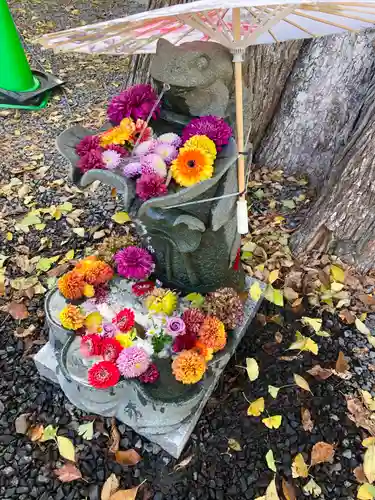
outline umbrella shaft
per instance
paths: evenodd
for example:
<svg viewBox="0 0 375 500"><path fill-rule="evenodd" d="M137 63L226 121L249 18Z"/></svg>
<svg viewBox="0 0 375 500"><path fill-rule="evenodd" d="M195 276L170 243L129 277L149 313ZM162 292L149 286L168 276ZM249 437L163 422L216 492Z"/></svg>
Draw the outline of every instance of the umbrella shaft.
<svg viewBox="0 0 375 500"><path fill-rule="evenodd" d="M240 153L244 153L244 131L243 108L243 97L242 74L242 62L235 62L235 87L236 109L237 142L238 152ZM245 157L243 154L239 154L238 163L238 176L239 192L245 192ZM245 198L244 193L240 198Z"/></svg>

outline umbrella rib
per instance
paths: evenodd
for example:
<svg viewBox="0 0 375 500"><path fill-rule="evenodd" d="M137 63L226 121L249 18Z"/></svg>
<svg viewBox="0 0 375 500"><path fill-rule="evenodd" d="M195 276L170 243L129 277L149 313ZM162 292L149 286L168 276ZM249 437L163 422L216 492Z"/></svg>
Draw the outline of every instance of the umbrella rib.
<svg viewBox="0 0 375 500"><path fill-rule="evenodd" d="M333 14L332 12L326 11L323 9L320 11L331 15L336 15L340 17L356 20L372 24L375 24L375 19L369 20L370 19L365 19L361 17L348 15L346 14L341 13L337 13Z"/></svg>
<svg viewBox="0 0 375 500"><path fill-rule="evenodd" d="M254 18L257 23L261 22L257 16L248 8L246 8L246 9L250 15ZM273 39L276 43L279 43L279 41L271 29L269 29L268 32ZM258 9L262 12L264 12L264 10L262 9Z"/></svg>
<svg viewBox="0 0 375 500"><path fill-rule="evenodd" d="M330 21L320 18L299 12L297 9L294 13L295 15L307 18L320 23L326 24L332 26L334 26L341 29L347 30L351 32L357 32L358 30L351 28L347 26L336 23L332 21Z"/></svg>
<svg viewBox="0 0 375 500"><path fill-rule="evenodd" d="M221 36L221 33L213 31L209 26L203 23L201 19L194 14L185 15L185 14L181 16L177 16L177 18L182 20L183 22L200 31L212 39L220 42L229 49L231 45L228 45L226 38Z"/></svg>
<svg viewBox="0 0 375 500"><path fill-rule="evenodd" d="M215 31L218 30L218 24L216 25L214 24L210 18L210 17L205 14L204 15L201 13L197 13L198 17L204 22L207 22L211 27L215 33L217 32L219 33L231 43L232 41L232 37L226 36L225 35L223 31Z"/></svg>
<svg viewBox="0 0 375 500"><path fill-rule="evenodd" d="M316 38L316 35L305 28L301 26L293 21L289 20L288 18L284 18L283 21L295 27L305 33L314 38ZM270 10L266 8L263 10L267 11Z"/></svg>

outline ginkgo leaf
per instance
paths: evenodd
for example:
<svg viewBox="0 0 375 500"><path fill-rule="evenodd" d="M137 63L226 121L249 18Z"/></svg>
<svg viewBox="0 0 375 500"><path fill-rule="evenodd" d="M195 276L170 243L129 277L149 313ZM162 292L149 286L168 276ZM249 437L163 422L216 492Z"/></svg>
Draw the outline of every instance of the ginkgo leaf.
<svg viewBox="0 0 375 500"><path fill-rule="evenodd" d="M345 281L345 273L343 269L335 265L331 265L330 269L331 275L334 281L337 282L344 283Z"/></svg>
<svg viewBox="0 0 375 500"><path fill-rule="evenodd" d="M292 463L292 477L295 478L301 477L303 478L307 478L308 476L308 467L306 463L302 454L300 452L294 459Z"/></svg>
<svg viewBox="0 0 375 500"><path fill-rule="evenodd" d="M375 446L370 446L365 452L363 465L365 474L368 481L371 485L375 480Z"/></svg>
<svg viewBox="0 0 375 500"><path fill-rule="evenodd" d="M276 473L277 471L273 453L272 449L269 449L265 457L268 467L270 470Z"/></svg>
<svg viewBox="0 0 375 500"><path fill-rule="evenodd" d="M56 426L56 428L51 425L48 425L44 430L42 438L41 437L40 442L44 442L49 440L53 440L56 438L56 434L58 429Z"/></svg>
<svg viewBox="0 0 375 500"><path fill-rule="evenodd" d="M315 497L319 497L321 495L322 491L319 485L311 478L309 482L303 487L303 490L307 493Z"/></svg>
<svg viewBox="0 0 375 500"><path fill-rule="evenodd" d="M363 334L367 336L371 336L371 333L368 327L358 318L356 318L355 321L355 325L358 331Z"/></svg>
<svg viewBox="0 0 375 500"><path fill-rule="evenodd" d="M258 281L257 281L253 283L250 288L250 296L252 300L256 302L259 300L263 293L259 283Z"/></svg>
<svg viewBox="0 0 375 500"><path fill-rule="evenodd" d="M273 283L278 279L279 275L279 271L280 270L276 269L272 271L271 271L268 277L268 281L271 285Z"/></svg>
<svg viewBox="0 0 375 500"><path fill-rule="evenodd" d="M84 438L82 439L91 440L92 440L94 432L94 421L90 421L92 422L87 422L89 423L79 425L78 430L78 434Z"/></svg>
<svg viewBox="0 0 375 500"><path fill-rule="evenodd" d="M259 374L259 367L257 361L253 358L246 358L246 368L250 381L254 381L258 378Z"/></svg>
<svg viewBox="0 0 375 500"><path fill-rule="evenodd" d="M369 392L364 390L361 390L361 394L364 402L367 408L371 411L375 411L375 400L374 400Z"/></svg>
<svg viewBox="0 0 375 500"><path fill-rule="evenodd" d="M73 444L70 439L67 438L63 436L57 436L57 443L60 455L68 460L72 461L73 463L75 460L75 450Z"/></svg>
<svg viewBox="0 0 375 500"><path fill-rule="evenodd" d="M366 447L367 448L371 446L375 445L375 437L367 437L369 438L365 438L362 442L362 446Z"/></svg>
<svg viewBox="0 0 375 500"><path fill-rule="evenodd" d="M72 464L66 464L61 467L61 468L53 470L60 481L65 483L73 481L82 478L82 474L76 466Z"/></svg>
<svg viewBox="0 0 375 500"><path fill-rule="evenodd" d="M123 224L132 220L127 212L118 212L112 216L111 219L115 222L119 224Z"/></svg>
<svg viewBox="0 0 375 500"><path fill-rule="evenodd" d="M116 475L112 473L107 479L104 484L101 493L101 500L109 500L112 495L118 490L120 484L118 479Z"/></svg>
<svg viewBox="0 0 375 500"><path fill-rule="evenodd" d="M285 499L286 500L297 500L297 499L294 487L293 485L289 483L283 478L282 481L282 489Z"/></svg>
<svg viewBox="0 0 375 500"><path fill-rule="evenodd" d="M278 393L281 388L275 386L269 385L268 387L268 391L271 396L275 399L277 398L278 394Z"/></svg>
<svg viewBox="0 0 375 500"><path fill-rule="evenodd" d="M229 438L231 439L228 439L228 446L231 450L236 451L241 451L242 449L242 448L238 441L233 438Z"/></svg>
<svg viewBox="0 0 375 500"><path fill-rule="evenodd" d="M312 393L312 392L308 383L303 377L297 374L294 374L294 380L297 386L301 387L300 388L309 392Z"/></svg>
<svg viewBox="0 0 375 500"><path fill-rule="evenodd" d="M288 349L289 350L309 351L316 355L318 354L318 352L319 348L317 343L310 338L302 335L298 332L296 332L300 335L296 335L296 341L291 344Z"/></svg>
<svg viewBox="0 0 375 500"><path fill-rule="evenodd" d="M270 429L277 429L280 427L282 420L282 416L280 415L274 415L276 416L266 417L268 418L263 418L262 421L266 427L267 427Z"/></svg>
<svg viewBox="0 0 375 500"><path fill-rule="evenodd" d="M279 498L276 487L276 483L275 479L273 479L268 486L266 492L265 499L268 500L279 500Z"/></svg>
<svg viewBox="0 0 375 500"><path fill-rule="evenodd" d="M196 293L194 292L189 294L184 298L191 302L192 307L197 308L199 308L204 304L205 300L204 296L198 293Z"/></svg>
<svg viewBox="0 0 375 500"><path fill-rule="evenodd" d="M327 462L331 462L335 453L334 448L331 444L323 442L318 442L313 446L311 454L311 466L318 464Z"/></svg>
<svg viewBox="0 0 375 500"><path fill-rule="evenodd" d="M315 332L315 336L316 335L320 337L328 338L332 336L331 335L329 332L322 330L318 332Z"/></svg>
<svg viewBox="0 0 375 500"><path fill-rule="evenodd" d="M375 487L370 484L366 483L362 485L361 485L357 493L357 499L360 500L373 500L375 497Z"/></svg>
<svg viewBox="0 0 375 500"><path fill-rule="evenodd" d="M322 319L318 318L302 317L301 322L305 325L311 326L315 332L319 332L321 330L322 324Z"/></svg>
<svg viewBox="0 0 375 500"><path fill-rule="evenodd" d="M264 398L262 397L250 403L250 404L247 411L247 415L252 416L260 416L262 412L263 414L264 408Z"/></svg>
<svg viewBox="0 0 375 500"><path fill-rule="evenodd" d="M280 307L283 307L284 303L284 298L282 290L276 289L271 286L273 285L268 284L264 293L264 295L265 299L276 305Z"/></svg>

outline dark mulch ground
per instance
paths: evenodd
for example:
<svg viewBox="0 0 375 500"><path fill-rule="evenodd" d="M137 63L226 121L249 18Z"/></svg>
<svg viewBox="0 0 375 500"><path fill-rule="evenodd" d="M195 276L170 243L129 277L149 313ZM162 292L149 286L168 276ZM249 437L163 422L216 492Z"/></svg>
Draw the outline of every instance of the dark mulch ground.
<svg viewBox="0 0 375 500"><path fill-rule="evenodd" d="M363 335L339 324L334 318L325 317L324 328L332 333L332 338L319 338L320 351L318 357L306 353L302 360L279 361L301 325L290 311L281 311L285 327L269 321L264 328L259 322L254 322L203 413L182 457L194 456L189 465L179 472L173 472L175 461L157 447L144 440L123 425L119 425L122 449L135 447L144 458L137 466L127 469L115 463L107 451L108 438L99 434L89 443L77 437L76 428L87 416L73 408L58 388L39 379L30 356L46 339L47 334L43 326L43 295L36 295L28 301L29 318L21 323L23 328L33 323L36 327L34 338L16 339L13 333L20 324L4 314L0 321L0 498L23 500L98 500L103 482L112 471L121 477L121 487L128 488L148 479L138 498L159 500L210 499L253 499L263 494L273 475L266 467L265 454L272 447L278 467L277 482L283 477L291 480L291 461L301 451L307 461L313 444L321 440L336 445L335 462L315 467L311 472L322 489L321 500L348 500L356 497L357 485L352 471L363 459L361 440L364 434L347 418L345 396L361 388L373 391L374 372L368 370L375 357ZM76 190L68 183L66 166L54 150L54 137L69 125L77 122L99 126L105 117L105 101L120 89L126 67L125 59L41 53L37 47L30 47L34 66L41 64L66 80L64 89L56 94L46 110L30 113L13 111L0 113L1 143L5 145L0 173L1 228L0 253L11 257L7 275L12 278L23 276L22 262L15 259L20 255L54 255L74 248L78 256L93 243L92 232L105 229L109 234L112 228L111 215L116 211L116 203L103 188L85 193ZM27 0L22 2L10 2L16 21L29 46L30 40L41 33L78 25L81 19L91 22L121 15L145 5L130 3L128 9L119 2L45 2ZM53 469L61 463L54 443L37 445L24 436L15 434L14 420L22 413L31 413L30 418L37 423L59 425L61 433L73 438L78 452L78 464L86 480L62 485L54 476ZM68 200L83 211L80 224L87 231L84 238L78 239L65 219L49 221L42 233L33 229L27 234L12 231L17 217L27 213L35 202L38 207L47 207ZM341 349L350 360L353 377L349 382L335 377L319 383L305 373L312 365L333 366ZM269 430L256 418L246 416L248 404L244 396L251 401L264 395L269 414L283 414L283 421L279 430ZM293 387L282 389L275 401L267 393L268 384L277 386L293 384L293 373L299 373L309 380L313 395ZM260 366L260 378L251 384L239 365L244 365L246 357L256 357ZM25 201L17 186L1 191L13 177L28 185L33 199ZM315 425L312 433L305 432L301 425L301 407L309 408ZM228 441L232 437L240 443L242 450L228 452ZM268 316L280 312L265 304L261 312ZM278 331L284 336L281 344L275 344L274 335ZM14 232L12 241L3 237L7 231ZM316 317L317 312L304 310L302 314ZM308 481L294 480L296 487ZM296 498L305 498L300 489ZM111 422L105 421L108 430Z"/></svg>

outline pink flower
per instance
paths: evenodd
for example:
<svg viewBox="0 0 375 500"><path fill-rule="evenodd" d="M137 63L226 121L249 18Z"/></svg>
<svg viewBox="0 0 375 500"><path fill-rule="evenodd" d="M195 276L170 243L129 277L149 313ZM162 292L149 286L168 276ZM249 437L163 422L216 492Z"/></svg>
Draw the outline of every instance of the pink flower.
<svg viewBox="0 0 375 500"><path fill-rule="evenodd" d="M78 169L83 173L93 169L105 169L105 164L102 158L102 152L100 148L90 151L80 158L77 164Z"/></svg>
<svg viewBox="0 0 375 500"><path fill-rule="evenodd" d="M159 142L155 148L154 152L162 158L167 165L170 165L173 160L177 158L178 154L178 152L177 148L167 143Z"/></svg>
<svg viewBox="0 0 375 500"><path fill-rule="evenodd" d="M182 140L180 136L172 132L168 133L166 133L159 136L158 139L158 143L163 143L171 145L178 149L179 148L180 148L182 144Z"/></svg>
<svg viewBox="0 0 375 500"><path fill-rule="evenodd" d="M233 134L232 128L221 118L217 116L210 115L208 116L204 116L191 120L189 124L184 129L182 135L183 144L191 137L195 135L204 135L210 138L216 144L217 151L221 151L222 147L228 143L230 138Z"/></svg>
<svg viewBox="0 0 375 500"><path fill-rule="evenodd" d="M184 335L186 331L185 323L184 322L181 318L177 317L169 317L167 320L167 332L174 337L180 335Z"/></svg>
<svg viewBox="0 0 375 500"><path fill-rule="evenodd" d="M128 157L130 154L128 150L121 146L116 144L111 144L107 146L103 149L108 150L115 151L123 157Z"/></svg>
<svg viewBox="0 0 375 500"><path fill-rule="evenodd" d="M150 253L145 249L133 246L130 246L115 253L114 259L117 265L117 270L120 275L126 278L140 280L145 279L154 271L154 262Z"/></svg>
<svg viewBox="0 0 375 500"><path fill-rule="evenodd" d="M122 350L116 362L118 368L121 374L126 378L134 378L138 377L143 374L147 370L150 365L151 361L149 356L144 349L139 347L134 346Z"/></svg>
<svg viewBox="0 0 375 500"><path fill-rule="evenodd" d="M142 174L150 174L155 173L159 175L160 177L165 178L167 174L166 164L160 155L152 153L154 154L149 154L141 157L140 161L142 166Z"/></svg>
<svg viewBox="0 0 375 500"><path fill-rule="evenodd" d="M117 152L113 150L105 150L102 154L102 159L105 164L105 166L108 170L112 170L116 169L119 165L122 159L121 155Z"/></svg>
<svg viewBox="0 0 375 500"><path fill-rule="evenodd" d="M133 152L134 156L142 156L147 155L153 152L157 144L157 140L153 139L151 139L141 143L136 147L134 148Z"/></svg>
<svg viewBox="0 0 375 500"><path fill-rule="evenodd" d="M142 170L142 166L140 162L130 162L123 167L123 173L125 177L130 178L137 177L135 176L141 175Z"/></svg>
<svg viewBox="0 0 375 500"><path fill-rule="evenodd" d="M93 150L98 149L99 147L99 137L94 135L90 136L91 135L84 137L76 146L76 153L81 157Z"/></svg>
<svg viewBox="0 0 375 500"><path fill-rule="evenodd" d="M164 183L164 179L154 172L150 174L144 174L137 180L136 185L136 193L141 200L145 201L151 198L162 196L168 192L166 184Z"/></svg>

